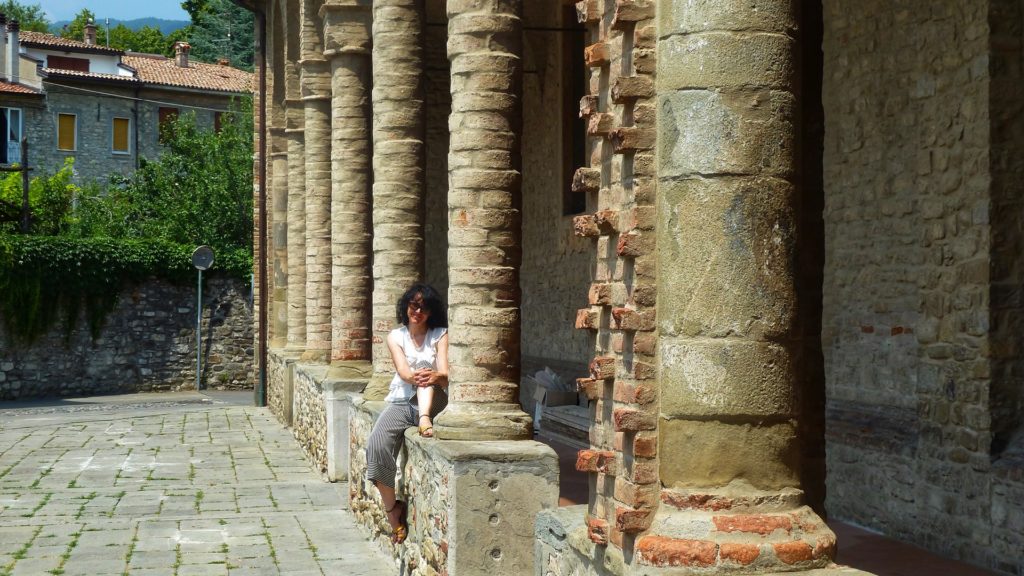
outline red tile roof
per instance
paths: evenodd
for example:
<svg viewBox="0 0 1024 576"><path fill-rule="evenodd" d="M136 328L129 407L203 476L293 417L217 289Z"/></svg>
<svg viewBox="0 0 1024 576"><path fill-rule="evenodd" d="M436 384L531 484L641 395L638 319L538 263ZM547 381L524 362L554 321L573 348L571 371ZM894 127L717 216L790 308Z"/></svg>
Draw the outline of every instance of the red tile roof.
<svg viewBox="0 0 1024 576"><path fill-rule="evenodd" d="M11 83L4 81L0 81L0 93L30 94L33 95L41 95L42 91L24 85Z"/></svg>
<svg viewBox="0 0 1024 576"><path fill-rule="evenodd" d="M123 63L135 69L138 77L144 84L152 84L184 87L205 90L231 92L251 92L253 88L254 74L225 65L190 62L187 68L179 67L174 59L156 55L146 55L128 52L122 59Z"/></svg>
<svg viewBox="0 0 1024 576"><path fill-rule="evenodd" d="M67 49L70 51L83 51L96 53L115 54L123 54L122 50L115 49L100 45L93 45L80 41L38 32L24 30L19 32L19 42L26 45L54 49Z"/></svg>

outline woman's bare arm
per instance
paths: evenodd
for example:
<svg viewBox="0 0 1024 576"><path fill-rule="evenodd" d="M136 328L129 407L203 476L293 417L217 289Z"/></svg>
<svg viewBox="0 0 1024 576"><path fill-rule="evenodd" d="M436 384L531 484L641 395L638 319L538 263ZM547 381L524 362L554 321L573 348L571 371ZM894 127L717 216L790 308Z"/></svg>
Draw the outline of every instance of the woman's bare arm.
<svg viewBox="0 0 1024 576"><path fill-rule="evenodd" d="M413 383L415 377L414 373L409 366L404 351L399 343L393 338L393 334L389 334L386 341L396 371L400 378L409 383Z"/></svg>

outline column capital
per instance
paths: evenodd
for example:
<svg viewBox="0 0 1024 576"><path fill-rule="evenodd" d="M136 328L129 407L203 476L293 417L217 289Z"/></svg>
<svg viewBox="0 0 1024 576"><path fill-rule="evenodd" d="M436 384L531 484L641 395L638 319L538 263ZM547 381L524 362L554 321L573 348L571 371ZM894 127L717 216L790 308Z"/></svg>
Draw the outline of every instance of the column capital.
<svg viewBox="0 0 1024 576"><path fill-rule="evenodd" d="M324 57L333 58L345 54L362 55L369 56L371 52L372 4L371 0L346 0L342 2L337 2L323 5L320 10L320 15L324 22Z"/></svg>

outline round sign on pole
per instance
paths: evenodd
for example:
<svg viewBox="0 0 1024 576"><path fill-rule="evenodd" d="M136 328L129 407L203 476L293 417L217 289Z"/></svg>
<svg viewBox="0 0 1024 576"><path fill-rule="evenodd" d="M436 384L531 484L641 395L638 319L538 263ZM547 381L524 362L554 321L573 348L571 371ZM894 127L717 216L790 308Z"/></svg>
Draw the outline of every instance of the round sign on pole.
<svg viewBox="0 0 1024 576"><path fill-rule="evenodd" d="M202 271L210 268L214 261L214 254L211 248L205 244L196 248L192 255L192 263L195 268Z"/></svg>

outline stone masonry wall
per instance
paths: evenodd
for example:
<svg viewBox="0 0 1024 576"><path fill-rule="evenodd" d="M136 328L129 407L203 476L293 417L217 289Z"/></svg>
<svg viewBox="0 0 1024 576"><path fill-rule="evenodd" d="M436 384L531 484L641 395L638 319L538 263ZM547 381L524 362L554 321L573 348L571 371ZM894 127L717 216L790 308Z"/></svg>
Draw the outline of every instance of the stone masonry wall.
<svg viewBox="0 0 1024 576"><path fill-rule="evenodd" d="M157 90L148 90L138 93L133 90L105 86L103 91L117 96L101 96L50 84L47 88L47 109L34 117L26 115L26 134L30 139L30 162L50 172L60 168L67 157L75 158L75 170L80 182L97 181L104 184L112 173L126 174L137 168L139 156L152 159L157 158L162 150L159 141L159 110L161 106L179 108L180 113L194 112L198 126L209 128L214 125L214 109L227 109L231 100L230 96L213 96L171 93ZM57 150L57 117L59 113L77 114L77 149L73 151ZM112 152L112 121L114 117L128 118L131 126L129 134L130 154L116 154ZM139 102L134 101L138 97L146 100Z"/></svg>
<svg viewBox="0 0 1024 576"><path fill-rule="evenodd" d="M154 280L145 284L124 288L114 311L108 316L100 337L93 341L83 320L66 340L62 326L55 327L28 348L15 344L7 334L0 328L0 400L78 396L194 388L196 351L195 328L195 285L176 286ZM222 389L246 389L252 387L253 323L248 287L235 280L214 277L204 280L202 340L204 387Z"/></svg>
<svg viewBox="0 0 1024 576"><path fill-rule="evenodd" d="M350 411L350 502L352 513L378 543L395 556L402 567L401 573L410 576L435 576L449 574L534 574L534 521L538 513L549 513L556 508L558 479L556 454L549 448L533 441L474 442L470 441L439 441L419 437L415 428L408 428L399 462L400 472L395 496L408 503L409 538L398 548L389 543L390 531L378 492L366 479L366 444L374 422L384 407L384 403L357 400Z"/></svg>
<svg viewBox="0 0 1024 576"><path fill-rule="evenodd" d="M523 258L520 283L522 290L522 334L523 376L531 376L546 365L556 370L568 382L583 375L594 347L588 333L573 330L575 309L589 287L594 247L591 241L573 235L573 215L564 215L563 199L567 173L575 168L563 153L564 140L585 138L585 134L563 134L566 109L566 83L571 83L569 58L581 58L582 54L564 54L570 45L565 37L582 31L564 31L574 26L562 8L544 0L524 1L523 153Z"/></svg>
<svg viewBox="0 0 1024 576"><path fill-rule="evenodd" d="M871 1L853 10L837 0L824 1L824 104L826 121L824 158L826 253L822 339L827 383L828 509L833 516L861 523L945 554L988 565L998 564L992 545L993 498L990 465L990 275L989 74L988 2Z"/></svg>
<svg viewBox="0 0 1024 576"><path fill-rule="evenodd" d="M321 384L326 371L325 367L297 364L294 373L294 403L292 429L294 436L314 467L322 473L327 471L327 424L323 390Z"/></svg>
<svg viewBox="0 0 1024 576"><path fill-rule="evenodd" d="M450 77L450 64L446 55L447 19L444 0L426 0L426 27L424 33L424 66L426 101L425 106L426 130L426 148L424 242L424 272L426 282L432 285L447 301L448 281L448 213L447 209L449 129L448 121L451 110Z"/></svg>

